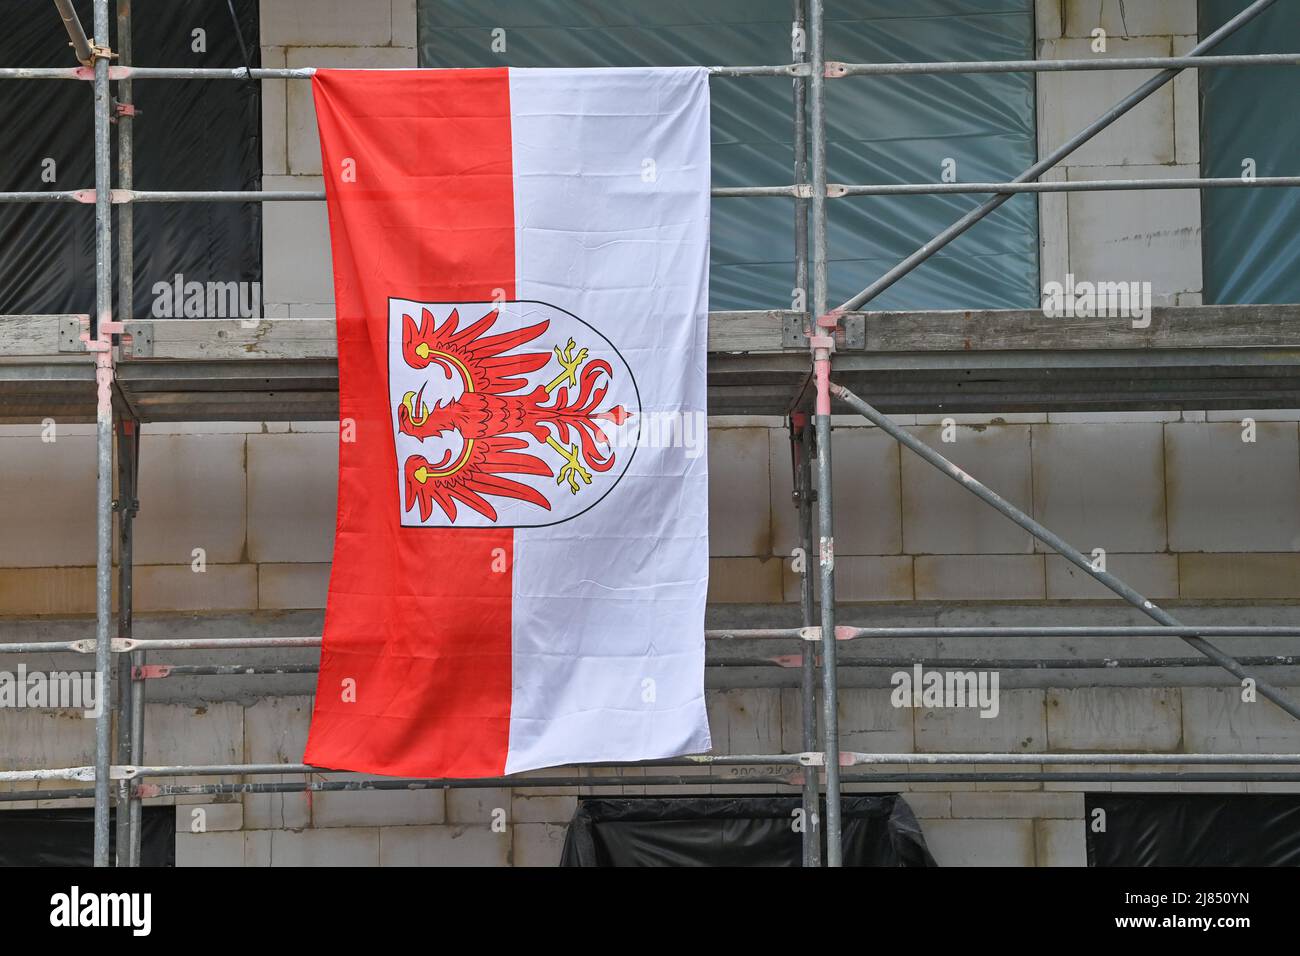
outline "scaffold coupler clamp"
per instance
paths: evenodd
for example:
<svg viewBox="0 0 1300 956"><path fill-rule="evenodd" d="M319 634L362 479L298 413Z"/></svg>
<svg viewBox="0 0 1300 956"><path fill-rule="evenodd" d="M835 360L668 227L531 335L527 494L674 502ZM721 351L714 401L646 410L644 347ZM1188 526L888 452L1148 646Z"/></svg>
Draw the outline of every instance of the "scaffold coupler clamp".
<svg viewBox="0 0 1300 956"><path fill-rule="evenodd" d="M98 44L93 36L89 40L91 55L87 61L83 61L83 65L89 67L93 67L95 62L100 59L110 60L118 58L118 54L112 51L111 46Z"/></svg>
<svg viewBox="0 0 1300 956"><path fill-rule="evenodd" d="M90 55L84 59L78 59L82 66L75 71L76 78L81 80L90 81L94 79L94 70L96 62L100 60L109 61L110 79L117 79L112 74L113 67L110 62L120 56L108 46L98 44L92 36L89 40Z"/></svg>
<svg viewBox="0 0 1300 956"><path fill-rule="evenodd" d="M830 414L830 402L829 379L831 356L835 350L835 333L839 327L840 312L834 310L817 317L814 334L810 336L810 347L812 351L816 394L815 412L818 416Z"/></svg>
<svg viewBox="0 0 1300 956"><path fill-rule="evenodd" d="M97 410L101 415L106 414L111 415L112 403L112 385L114 376L113 355L113 335L124 334L124 323L112 321L108 314L100 315L96 328L96 336L92 338L90 332L90 318L87 314L80 317L83 328L79 336L88 351L95 355L97 393Z"/></svg>

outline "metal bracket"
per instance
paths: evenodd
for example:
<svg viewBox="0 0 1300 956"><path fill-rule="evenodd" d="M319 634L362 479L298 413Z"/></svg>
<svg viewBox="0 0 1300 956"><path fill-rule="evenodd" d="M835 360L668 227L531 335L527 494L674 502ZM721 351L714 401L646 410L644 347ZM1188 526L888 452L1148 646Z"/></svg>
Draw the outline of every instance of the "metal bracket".
<svg viewBox="0 0 1300 956"><path fill-rule="evenodd" d="M70 315L62 318L59 325L58 350L62 353L80 353L85 351L80 340L80 334L83 328L89 325L89 315Z"/></svg>
<svg viewBox="0 0 1300 956"><path fill-rule="evenodd" d="M125 350L129 358L151 358L154 353L153 324L149 322L129 322L124 324L125 335L129 337L129 350Z"/></svg>
<svg viewBox="0 0 1300 956"><path fill-rule="evenodd" d="M865 316L860 314L842 316L839 328L836 333L837 347L847 350L865 350L866 346L865 325ZM843 340L839 341L842 334Z"/></svg>
<svg viewBox="0 0 1300 956"><path fill-rule="evenodd" d="M114 344L112 339L112 335L122 335L125 330L123 323L119 321L113 321L106 316L99 321L95 339L90 336L90 315L78 316L79 327L78 338L86 351L97 353L111 353Z"/></svg>
<svg viewBox="0 0 1300 956"><path fill-rule="evenodd" d="M849 313L840 315L837 327L833 330L837 350L853 350L860 351L865 349L865 315ZM784 314L782 333L782 348L805 350L809 347L808 313L788 312Z"/></svg>
<svg viewBox="0 0 1300 956"><path fill-rule="evenodd" d="M118 54L112 51L110 46L98 44L93 36L88 40L91 45L91 54L90 61L85 65L92 66L95 61L99 59L111 60L120 58Z"/></svg>
<svg viewBox="0 0 1300 956"><path fill-rule="evenodd" d="M783 316L782 339L782 347L786 349L801 349L806 348L807 322L807 313L787 312Z"/></svg>

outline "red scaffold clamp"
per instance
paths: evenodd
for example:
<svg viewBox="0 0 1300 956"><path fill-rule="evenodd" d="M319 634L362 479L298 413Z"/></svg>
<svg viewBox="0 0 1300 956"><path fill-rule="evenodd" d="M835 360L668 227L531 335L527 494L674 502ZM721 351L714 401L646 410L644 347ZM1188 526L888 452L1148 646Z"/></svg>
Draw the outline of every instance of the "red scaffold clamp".
<svg viewBox="0 0 1300 956"><path fill-rule="evenodd" d="M90 333L90 315L79 316L83 329L78 336L88 351L94 353L96 368L97 398L97 412L100 416L111 415L112 405L112 385L114 376L112 335L125 333L124 323L112 321L108 313L101 315L97 325L97 336L92 339Z"/></svg>

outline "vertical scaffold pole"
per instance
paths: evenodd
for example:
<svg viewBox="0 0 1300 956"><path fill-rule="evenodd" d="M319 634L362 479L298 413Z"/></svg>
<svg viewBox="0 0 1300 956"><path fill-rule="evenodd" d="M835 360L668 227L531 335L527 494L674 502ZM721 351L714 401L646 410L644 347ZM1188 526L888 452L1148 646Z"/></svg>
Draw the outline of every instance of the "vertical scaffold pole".
<svg viewBox="0 0 1300 956"><path fill-rule="evenodd" d="M117 635L119 639L131 639L133 631L133 520L138 506L136 498L139 426L133 419L122 419L118 428L118 620ZM124 202L117 210L117 270L119 320L125 321L133 316L133 205ZM118 692L116 714L118 764L135 763L130 719L131 697L141 690L132 677L132 654L119 654L117 673ZM118 187L125 190L133 188L133 129L131 80L118 80L118 102L124 105L117 118L118 164ZM116 866L132 867L131 795L130 781L121 781L116 798L117 820L117 843ZM117 0L117 52L119 65L130 65L132 56L130 0Z"/></svg>
<svg viewBox="0 0 1300 956"><path fill-rule="evenodd" d="M118 242L118 313L120 322L134 318L134 285L133 204L123 202L117 210ZM118 187L124 190L133 190L133 92L131 78L117 80L117 99L123 108L117 118L118 168ZM117 43L118 65L129 66L133 58L131 15L131 0L117 0Z"/></svg>
<svg viewBox="0 0 1300 956"><path fill-rule="evenodd" d="M834 338L822 325L827 299L827 265L825 83L824 0L809 0L809 44L811 56L810 96L811 100L811 171L812 325L810 342L816 391L815 422L818 467L817 496L819 522L820 614L822 630L822 731L826 781L826 866L841 866L841 818L838 752L837 658L835 640L834 553L831 457L831 431L829 377Z"/></svg>
<svg viewBox="0 0 1300 956"><path fill-rule="evenodd" d="M791 420L791 451L800 527L800 544L805 562L810 562L812 553L812 485L810 455L812 447L810 424L806 415L797 412ZM820 840L819 783L815 769L805 773L803 792L803 866L819 867L821 863ZM806 753L817 749L817 738L815 651L806 645L802 654L800 693L801 709L802 747ZM807 79L797 76L793 82L793 183L808 182L807 103ZM808 199L795 198L795 308L806 310L809 294ZM806 0L793 0L792 49L794 62L809 62L807 29ZM812 567L806 563L801 582L802 623L807 627L815 624L815 603Z"/></svg>
<svg viewBox="0 0 1300 956"><path fill-rule="evenodd" d="M96 726L93 864L97 867L109 866L110 770L111 761L113 708L110 632L112 588L113 478L113 354L110 347L95 351L97 394L97 523L96 594L96 679L101 704ZM94 107L96 278L96 308L90 337L110 342L112 315L111 172L109 59L98 51L95 56L93 95ZM94 0L94 45L101 50L109 45L109 0Z"/></svg>
<svg viewBox="0 0 1300 956"><path fill-rule="evenodd" d="M791 415L791 450L794 474L794 485L799 518L800 542L804 564L800 593L802 619L804 626L814 626L816 619L813 569L810 562L814 552L812 508L813 499L811 459L813 448L811 423L806 413L796 412ZM805 774L802 794L803 822L803 866L821 867L821 832L819 784L816 769L809 769ZM801 747L806 753L817 750L816 653L813 645L806 643L802 650L800 694L801 708Z"/></svg>
<svg viewBox="0 0 1300 956"><path fill-rule="evenodd" d="M795 198L795 310L806 310L809 293L808 200L804 198ZM795 77L793 81L794 92L793 113L793 134L794 184L807 183L808 169L807 118L807 80L803 77ZM792 29L792 50L795 62L803 63L808 61L808 43L806 21L805 0L793 0L794 18Z"/></svg>
<svg viewBox="0 0 1300 956"><path fill-rule="evenodd" d="M130 697L130 730L131 752L135 761L141 764L145 762L143 746L144 710L148 681L133 677L133 688ZM136 867L141 866L142 826L142 802L139 796L132 794L129 802L130 832L129 866ZM145 651L135 651L130 654L133 674L145 664Z"/></svg>
<svg viewBox="0 0 1300 956"><path fill-rule="evenodd" d="M133 632L133 520L138 508L139 423L130 417L120 417L117 423L117 465L118 485L115 511L118 519L118 610L117 635L119 639L130 639ZM137 763L137 742L131 734L131 715L134 695L143 693L143 684L133 678L133 654L118 654L117 682L118 692L116 715L118 764ZM116 866L123 867L138 865L132 860L133 834L131 782L120 781L116 797L117 823Z"/></svg>

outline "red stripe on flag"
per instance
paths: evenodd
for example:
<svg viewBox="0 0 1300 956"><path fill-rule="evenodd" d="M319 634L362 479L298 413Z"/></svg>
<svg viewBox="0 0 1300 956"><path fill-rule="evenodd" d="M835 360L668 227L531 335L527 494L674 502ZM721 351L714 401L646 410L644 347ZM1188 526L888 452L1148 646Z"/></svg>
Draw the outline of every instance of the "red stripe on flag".
<svg viewBox="0 0 1300 956"><path fill-rule="evenodd" d="M510 723L513 533L509 529L457 530L401 527L387 373L389 296L424 301L483 301L515 295L515 247L509 85L506 69L464 71L317 71L313 83L329 212L336 295L341 431L338 522L315 706L305 761L311 765L395 775L465 777L501 774L505 766Z"/></svg>

